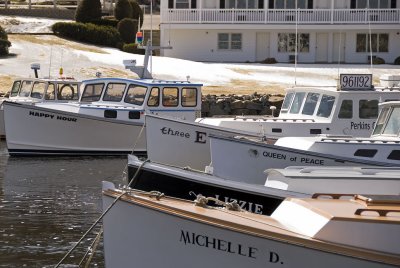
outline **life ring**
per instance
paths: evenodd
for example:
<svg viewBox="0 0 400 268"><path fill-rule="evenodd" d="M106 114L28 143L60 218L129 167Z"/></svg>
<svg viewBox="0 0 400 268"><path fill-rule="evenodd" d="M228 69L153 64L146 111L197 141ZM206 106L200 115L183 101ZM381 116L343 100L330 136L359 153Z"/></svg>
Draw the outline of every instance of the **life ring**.
<svg viewBox="0 0 400 268"><path fill-rule="evenodd" d="M69 84L64 84L58 91L58 99L60 100L64 100L64 99L68 100L72 100L74 99L75 91L73 87ZM62 97L62 93L64 89L64 88L68 87L71 91L72 94L67 98Z"/></svg>

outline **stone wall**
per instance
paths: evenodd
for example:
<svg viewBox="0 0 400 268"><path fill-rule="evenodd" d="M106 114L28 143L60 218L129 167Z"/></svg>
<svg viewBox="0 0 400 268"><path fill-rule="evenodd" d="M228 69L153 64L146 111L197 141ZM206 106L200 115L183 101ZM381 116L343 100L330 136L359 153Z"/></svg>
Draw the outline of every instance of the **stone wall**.
<svg viewBox="0 0 400 268"><path fill-rule="evenodd" d="M72 19L72 21L75 17L75 9L50 8L40 8L30 9L26 8L28 9L0 9L0 15L13 16L23 16L40 17L58 19Z"/></svg>
<svg viewBox="0 0 400 268"><path fill-rule="evenodd" d="M202 116L208 117L215 116L244 115L272 115L273 111L271 108L273 106L277 108L274 111L274 116L278 116L284 97L284 95L278 94L279 95L259 94L255 93L251 95L237 95L233 94L216 96L218 95L209 95L203 96L202 105Z"/></svg>

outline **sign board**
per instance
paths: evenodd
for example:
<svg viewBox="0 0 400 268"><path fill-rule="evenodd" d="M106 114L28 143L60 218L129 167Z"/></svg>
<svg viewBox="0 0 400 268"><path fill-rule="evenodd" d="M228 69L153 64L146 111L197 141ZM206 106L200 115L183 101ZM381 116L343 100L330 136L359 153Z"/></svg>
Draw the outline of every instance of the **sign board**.
<svg viewBox="0 0 400 268"><path fill-rule="evenodd" d="M362 89L366 90L367 89L372 89L372 74L341 74L340 77L340 88L341 90L345 90L358 89L358 90Z"/></svg>

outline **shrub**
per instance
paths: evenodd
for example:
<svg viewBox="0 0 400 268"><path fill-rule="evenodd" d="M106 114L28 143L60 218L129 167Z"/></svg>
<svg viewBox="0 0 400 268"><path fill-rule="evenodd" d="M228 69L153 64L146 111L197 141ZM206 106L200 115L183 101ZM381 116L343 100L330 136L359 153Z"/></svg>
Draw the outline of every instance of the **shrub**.
<svg viewBox="0 0 400 268"><path fill-rule="evenodd" d="M143 11L140 6L136 0L129 0L129 2L132 8L132 18L137 20L140 21L140 26L141 28L143 24L144 16Z"/></svg>
<svg viewBox="0 0 400 268"><path fill-rule="evenodd" d="M99 26L108 26L116 28L118 24L119 21L117 20L113 17L114 18L106 18L108 19L103 18L98 20L91 21L91 23L92 23Z"/></svg>
<svg viewBox="0 0 400 268"><path fill-rule="evenodd" d="M0 26L0 39L8 40L8 36L6 31Z"/></svg>
<svg viewBox="0 0 400 268"><path fill-rule="evenodd" d="M53 25L52 28L53 32L57 35L79 41L81 41L93 44L109 46L115 47L121 40L118 30L112 27L108 26L100 26L90 23L70 23L60 22Z"/></svg>
<svg viewBox="0 0 400 268"><path fill-rule="evenodd" d="M136 34L138 27L138 21L133 19L128 18L124 18L119 22L117 27L118 31L119 32L122 39L125 43L134 43L136 38Z"/></svg>
<svg viewBox="0 0 400 268"><path fill-rule="evenodd" d="M133 14L132 7L129 2L129 0L118 0L115 7L114 13L117 20L121 20L125 18L132 18L132 12Z"/></svg>
<svg viewBox="0 0 400 268"><path fill-rule="evenodd" d="M266 58L265 60L261 61L261 63L268 64L273 64L277 63L277 62L275 58Z"/></svg>
<svg viewBox="0 0 400 268"><path fill-rule="evenodd" d="M0 55L8 55L9 53L9 48L11 45L11 44L8 40L0 39Z"/></svg>
<svg viewBox="0 0 400 268"><path fill-rule="evenodd" d="M101 11L101 5L100 0L82 0L79 5L76 11L75 16L75 20L78 22L82 22L84 23L99 20L101 19L102 12Z"/></svg>
<svg viewBox="0 0 400 268"><path fill-rule="evenodd" d="M144 55L145 53L145 49L139 48L138 48L136 43L131 43L129 44L124 44L122 49L123 51L128 53Z"/></svg>
<svg viewBox="0 0 400 268"><path fill-rule="evenodd" d="M400 65L400 56L398 57L394 60L394 65Z"/></svg>
<svg viewBox="0 0 400 268"><path fill-rule="evenodd" d="M385 64L385 60L379 57L376 57L375 59L374 57L372 62L374 65Z"/></svg>

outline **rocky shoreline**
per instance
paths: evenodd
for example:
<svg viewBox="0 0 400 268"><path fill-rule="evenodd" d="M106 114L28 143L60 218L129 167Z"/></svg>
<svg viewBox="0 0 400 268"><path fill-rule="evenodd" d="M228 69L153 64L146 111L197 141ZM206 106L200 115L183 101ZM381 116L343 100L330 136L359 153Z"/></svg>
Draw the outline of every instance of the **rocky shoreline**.
<svg viewBox="0 0 400 268"><path fill-rule="evenodd" d="M205 95L202 99L202 116L206 117L219 116L251 115L258 116L270 115L278 116L284 97L282 94L259 94L256 92L250 95L239 95L235 94L223 95Z"/></svg>

